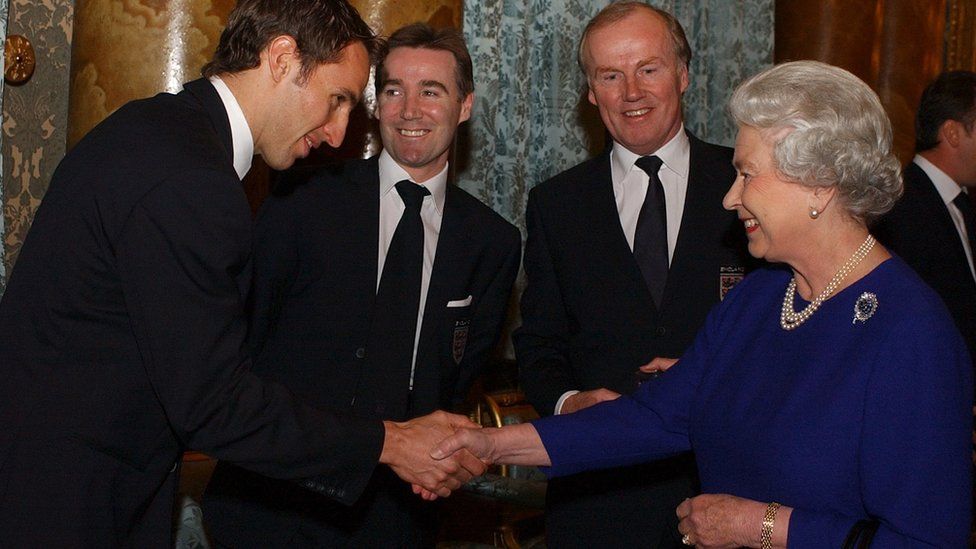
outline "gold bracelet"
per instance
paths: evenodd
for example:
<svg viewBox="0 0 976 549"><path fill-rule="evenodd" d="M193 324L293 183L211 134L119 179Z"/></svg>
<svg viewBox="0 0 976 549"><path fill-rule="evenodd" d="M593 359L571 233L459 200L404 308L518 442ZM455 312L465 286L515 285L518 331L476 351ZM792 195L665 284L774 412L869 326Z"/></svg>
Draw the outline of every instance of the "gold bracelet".
<svg viewBox="0 0 976 549"><path fill-rule="evenodd" d="M772 549L772 533L775 522L776 515L779 508L780 504L776 502L771 502L768 505L763 518L760 539L760 545L761 549Z"/></svg>

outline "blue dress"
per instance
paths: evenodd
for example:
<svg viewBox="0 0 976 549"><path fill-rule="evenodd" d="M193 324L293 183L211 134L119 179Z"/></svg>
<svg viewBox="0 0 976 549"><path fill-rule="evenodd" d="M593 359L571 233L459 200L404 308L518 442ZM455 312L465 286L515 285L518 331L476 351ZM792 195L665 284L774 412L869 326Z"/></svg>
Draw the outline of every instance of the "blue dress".
<svg viewBox="0 0 976 549"><path fill-rule="evenodd" d="M534 423L552 461L551 476L656 459L694 449L704 493L726 493L763 502L776 501L793 508L787 545L798 548L840 547L851 526L862 517L881 521L873 547L966 547L971 513L972 363L963 342L938 296L901 260L893 257L821 305L820 309L793 332L781 329L779 319L783 296L791 275L784 269L762 269L743 280L710 315L691 348L673 368L632 395L573 414L542 419ZM867 291L876 295L877 311L865 321L854 322L854 304ZM808 304L797 296L796 310Z"/></svg>

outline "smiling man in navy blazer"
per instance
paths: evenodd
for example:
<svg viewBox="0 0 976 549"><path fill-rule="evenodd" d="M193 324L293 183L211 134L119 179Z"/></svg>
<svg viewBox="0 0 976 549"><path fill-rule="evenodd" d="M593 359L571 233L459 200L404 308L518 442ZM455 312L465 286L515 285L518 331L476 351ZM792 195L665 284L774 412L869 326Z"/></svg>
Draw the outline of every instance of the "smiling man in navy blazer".
<svg viewBox="0 0 976 549"><path fill-rule="evenodd" d="M639 2L611 3L588 23L580 43L579 62L588 82L588 100L596 106L614 142L609 150L531 189L527 208L528 238L524 260L528 284L521 300L523 324L514 337L523 388L540 414L568 413L633 391L642 378L669 367L691 342L710 308L743 276L747 253L741 230L734 230L735 215L722 209L722 200L734 178L731 149L701 142L683 128L681 98L688 85L688 63L692 54L680 24L669 14ZM547 498L547 540L551 547L680 547L675 508L695 491L694 465L688 455L670 461L550 480Z"/></svg>
<svg viewBox="0 0 976 549"><path fill-rule="evenodd" d="M459 404L496 343L521 257L521 240L517 229L486 206L448 181L448 158L458 125L469 118L473 99L472 63L458 31L414 24L392 34L386 55L377 65L378 118L384 151L370 160L350 162L336 173L322 173L287 194L271 197L259 213L256 230L254 309L249 340L257 355L255 372L284 384L314 405L350 411L367 418L402 420ZM436 530L436 506L413 495L409 487L384 470L377 470L360 504L348 509L314 494L222 464L213 475L204 503L204 516L217 543L235 547L432 547ZM417 260L410 273L395 267L399 237L412 211L417 218Z"/></svg>

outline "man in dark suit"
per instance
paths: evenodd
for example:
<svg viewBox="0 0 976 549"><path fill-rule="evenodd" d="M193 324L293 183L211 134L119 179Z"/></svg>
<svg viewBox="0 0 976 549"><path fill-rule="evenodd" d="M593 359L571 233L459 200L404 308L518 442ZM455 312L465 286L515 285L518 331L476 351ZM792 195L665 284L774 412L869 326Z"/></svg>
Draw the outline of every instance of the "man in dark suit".
<svg viewBox="0 0 976 549"><path fill-rule="evenodd" d="M613 140L611 149L531 189L527 210L528 238L524 261L528 284L521 301L523 324L514 337L524 391L540 414L568 413L633 391L641 380L671 366L691 342L710 308L743 276L747 254L741 231L734 230L735 215L722 209L722 200L734 178L731 149L702 142L683 129L681 98L688 84L689 46L679 23L670 14L638 2L613 3L590 20L581 39L579 61L588 83L588 100L596 106ZM660 463L554 479L549 484L546 525L548 541L554 547L629 546L672 547L680 545L675 508L695 492L694 465L689 455Z"/></svg>
<svg viewBox="0 0 976 549"><path fill-rule="evenodd" d="M263 0L242 0L231 14L213 61L203 70L208 79L188 83L182 92L129 103L91 131L61 162L27 239L0 306L0 539L6 547L172 547L172 512L182 453L190 447L271 476L294 479L337 500L351 504L364 489L378 462L386 463L408 481L444 495L484 467L472 458L437 470L427 455L430 446L465 418L443 414L399 424L321 411L299 403L284 387L253 376L244 347L246 327L243 304L251 283L251 219L240 181L254 154L261 154L272 168L283 169L324 141L336 147L343 139L349 112L365 87L375 37L346 1L296 0L286 6Z"/></svg>
<svg viewBox="0 0 976 549"><path fill-rule="evenodd" d="M457 127L469 118L473 97L472 62L459 32L416 24L401 28L389 38L388 51L377 65L378 120L384 151L370 160L351 162L338 171L321 173L307 183L268 199L260 212L256 227L254 307L249 342L257 354L255 373L282 383L313 405L348 410L364 418L402 420L460 404L496 342L522 252L518 230L476 199L448 182L448 160ZM377 470L359 503L350 508L282 482L220 463L212 478L204 500L204 517L217 544L235 547L433 547L437 507L412 495L411 489L384 470ZM409 272L398 267L399 240L412 212L419 215L417 258ZM417 212L410 207L412 191L420 192Z"/></svg>
<svg viewBox="0 0 976 549"><path fill-rule="evenodd" d="M976 186L976 73L969 71L953 71L942 74L924 90L916 116L916 155L904 171L904 193L892 210L878 222L873 231L879 240L908 263L944 300L972 355L976 360L976 272L973 261L976 242L976 221L970 189Z"/></svg>
<svg viewBox="0 0 976 549"><path fill-rule="evenodd" d="M968 71L945 72L925 89L916 116L916 155L904 172L904 194L891 211L879 221L874 231L878 239L907 262L942 296L967 344L972 356L976 357L976 275L973 264L973 254L976 244L973 240L972 201L967 189L976 187L976 73Z"/></svg>

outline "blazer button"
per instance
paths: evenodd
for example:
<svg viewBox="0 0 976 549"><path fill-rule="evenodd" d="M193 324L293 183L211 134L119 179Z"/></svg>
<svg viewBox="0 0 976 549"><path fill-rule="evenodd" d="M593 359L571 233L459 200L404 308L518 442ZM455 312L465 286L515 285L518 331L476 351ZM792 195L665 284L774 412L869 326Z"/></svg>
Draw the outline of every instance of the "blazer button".
<svg viewBox="0 0 976 549"><path fill-rule="evenodd" d="M363 347L361 347L356 349L355 353L355 357L358 359L364 359L366 355L366 349Z"/></svg>
<svg viewBox="0 0 976 549"><path fill-rule="evenodd" d="M663 337L667 335L667 328L662 326L661 326L656 329L656 333L659 337Z"/></svg>

